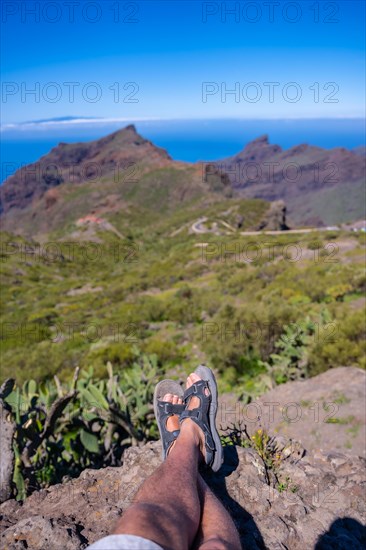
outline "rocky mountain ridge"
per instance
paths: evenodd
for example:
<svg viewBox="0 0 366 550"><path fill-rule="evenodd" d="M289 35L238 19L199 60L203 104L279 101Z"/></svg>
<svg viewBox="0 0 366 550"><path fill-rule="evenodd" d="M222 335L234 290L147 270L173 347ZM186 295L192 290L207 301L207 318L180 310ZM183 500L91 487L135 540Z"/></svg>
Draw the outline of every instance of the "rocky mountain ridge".
<svg viewBox="0 0 366 550"><path fill-rule="evenodd" d="M148 140L139 135L132 124L125 128L93 142L71 144L61 143L38 161L20 169L13 175L9 177L0 189L0 212L5 214L12 209L23 209L30 205L34 200L43 196L47 191L64 183L74 184L97 179L101 181L103 177L119 177L117 173L139 164L141 170L143 164L147 164L151 168L169 166L173 161L166 151L157 147Z"/></svg>
<svg viewBox="0 0 366 550"><path fill-rule="evenodd" d="M340 147L329 150L305 144L301 144L285 150L278 145L270 144L268 135L263 135L245 146L243 150L236 155L219 161L216 165L228 174L234 189L240 196L260 198L271 201L281 199L286 202L291 216L295 221L315 225L320 225L342 221L364 217L364 210L358 210L353 201L347 201L346 192L356 197L361 191L364 195L365 169L365 160L361 153ZM343 214L326 215L316 208L314 204L317 200L328 203L334 201L334 210L341 209Z"/></svg>
<svg viewBox="0 0 366 550"><path fill-rule="evenodd" d="M87 185L90 191L108 200L108 189L113 183L118 185L119 200L133 200L136 193L149 204L151 191L157 195L165 189L169 190L169 180L173 181L172 187L180 189L176 199L183 204L198 194L203 196L213 189L226 198L230 193L237 197L263 199L269 201L284 200L288 208L290 223L320 226L363 219L365 215L363 206L365 171L365 157L357 151L350 151L344 148L326 149L303 144L284 150L278 145L270 144L267 134L248 143L237 155L215 162L193 164L174 161L167 152L141 136L132 124L125 128L96 141L71 144L61 143L38 161L20 169L6 180L0 188L0 209L6 229L14 229L12 218L21 219L53 205L58 196L58 189L66 187L65 193L75 192L75 184ZM148 193L141 181L147 173L152 174ZM211 178L217 180L211 187L207 184ZM67 210L70 206L64 205L59 204Z"/></svg>

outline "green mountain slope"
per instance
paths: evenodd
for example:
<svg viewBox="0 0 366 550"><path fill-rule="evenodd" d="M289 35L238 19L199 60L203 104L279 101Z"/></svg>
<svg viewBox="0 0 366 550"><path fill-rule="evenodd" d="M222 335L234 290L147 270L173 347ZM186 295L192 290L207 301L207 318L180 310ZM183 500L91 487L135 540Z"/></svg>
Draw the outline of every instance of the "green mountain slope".
<svg viewBox="0 0 366 550"><path fill-rule="evenodd" d="M166 153L138 135L134 128L129 128L90 144L60 145L39 162L57 161L60 180L48 177L25 179L18 173L4 185L1 245L2 304L0 349L2 360L1 377L14 376L19 380L33 378L41 380L57 373L62 378L68 378L76 365L94 368L97 376L104 374L108 360L117 370L128 368L133 363L136 347L146 353L156 353L162 370L174 376L204 360L221 372L220 385L251 397L288 379L302 378L339 365L363 365L365 338L362 310L365 287L364 264L365 239L363 233L331 232L260 234L241 234L260 229L279 229L284 205L238 196L233 190L227 175L218 168L174 162ZM311 215L318 212L333 221L332 193L340 193L340 186L320 192L311 209ZM102 173L85 179L85 161ZM300 216L309 216L308 203L298 201ZM347 201L352 193L344 191L342 200ZM70 158L74 169L70 176Z"/></svg>
<svg viewBox="0 0 366 550"><path fill-rule="evenodd" d="M165 370L177 373L182 368L190 370L198 361L207 361L221 372L221 382L228 389L237 384L238 391L252 392L266 389L286 375L292 361L300 376L316 373L338 365L362 365L365 349L362 295L365 289L363 258L365 249L364 235L344 234L326 236L321 234L243 237L239 235L196 234L179 228L172 219L138 232L137 227L123 240L115 232L99 227L88 241L88 228L84 228L84 238L64 241L53 240L39 244L6 233L2 234L1 263L2 292L1 377L14 376L19 380L30 378L42 379L56 373L66 379L75 366L92 367L101 375L108 360L118 369L128 367L134 359L134 346L148 353L156 353ZM270 362L279 338L286 333L286 325L292 326L295 351L290 351L291 363L284 357L282 366L273 363L273 382L263 362ZM184 229L187 219L182 214L180 221ZM210 208L204 213L209 218Z"/></svg>

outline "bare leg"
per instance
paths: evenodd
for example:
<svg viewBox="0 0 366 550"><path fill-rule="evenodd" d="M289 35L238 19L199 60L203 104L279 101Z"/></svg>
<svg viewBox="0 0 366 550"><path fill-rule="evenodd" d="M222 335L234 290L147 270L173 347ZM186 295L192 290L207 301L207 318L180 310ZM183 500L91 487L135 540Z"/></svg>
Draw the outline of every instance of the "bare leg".
<svg viewBox="0 0 366 550"><path fill-rule="evenodd" d="M202 514L201 523L197 539L197 548L200 550L241 550L241 545L238 532L230 515L208 486L200 475L198 477L198 485L200 494L202 501Z"/></svg>
<svg viewBox="0 0 366 550"><path fill-rule="evenodd" d="M213 494L198 473L198 465L204 452L204 437L199 427L189 418L182 423L179 437L173 445L165 462L144 483L138 492L134 502L126 511L117 525L115 534L132 534L152 540L167 550L188 550L195 540L199 530L201 548L207 550L239 550L241 546L236 529L230 516ZM168 418L167 429L173 431L179 427L178 416ZM196 374L191 374L187 380L187 388L200 379ZM179 403L178 396L165 395L163 401ZM199 407L199 398L191 397L189 408Z"/></svg>
<svg viewBox="0 0 366 550"><path fill-rule="evenodd" d="M195 538L199 525L201 512L197 486L198 466L200 455L200 435L191 421L183 423L180 434L170 451L166 460L143 485L139 491L133 504L126 510L118 524L115 533L137 535L152 540L167 550L187 550ZM179 427L178 417L170 417L166 429L173 430ZM164 401L172 401L173 396L164 396ZM176 395L174 403L179 401Z"/></svg>

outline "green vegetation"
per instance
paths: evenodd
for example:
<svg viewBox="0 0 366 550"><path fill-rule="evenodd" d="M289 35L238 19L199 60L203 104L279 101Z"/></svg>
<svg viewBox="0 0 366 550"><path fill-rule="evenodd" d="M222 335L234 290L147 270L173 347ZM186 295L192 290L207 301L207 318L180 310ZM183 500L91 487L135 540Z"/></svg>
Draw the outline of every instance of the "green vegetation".
<svg viewBox="0 0 366 550"><path fill-rule="evenodd" d="M73 214L55 213L64 223L38 242L8 233L1 234L0 264L2 289L0 350L2 359L1 380L13 378L17 381L6 397L7 406L16 422L14 491L20 499L31 491L79 474L85 468L119 464L125 446L156 438L157 432L150 405L154 383L162 377L180 378L203 361L217 370L220 391L235 392L245 403L278 384L309 377L338 366L365 366L365 332L362 296L366 288L363 258L366 236L339 232L327 237L327 233L241 236L240 231L255 229L268 207L263 201L230 199L195 201L195 197L181 208L170 211L170 199L161 192L166 216L140 206L121 208L107 216L111 227L76 226L74 215L82 211L83 194L78 188ZM272 484L280 490L296 490L279 473L280 462L265 433L257 434L253 441L241 435L244 446L250 446L259 454ZM191 226L202 217L211 233L194 233ZM174 200L182 186L181 174L174 174ZM334 401L341 404L345 398L337 394ZM138 203L138 191L129 190Z"/></svg>
<svg viewBox="0 0 366 550"><path fill-rule="evenodd" d="M355 420L354 416L350 415L352 416L344 417L336 417L328 418L326 421L326 423L336 424L347 425L351 423Z"/></svg>
<svg viewBox="0 0 366 550"><path fill-rule="evenodd" d="M348 427L346 431L352 438L356 437L361 427L361 422L357 422L357 420L355 424L349 428Z"/></svg>
<svg viewBox="0 0 366 550"><path fill-rule="evenodd" d="M298 489L292 482L288 476L284 476L282 472L282 464L286 456L287 447L282 449L274 437L270 437L266 430L259 428L250 436L246 425L241 422L237 424L233 424L225 429L225 432L221 439L224 446L234 445L252 449L258 455L266 483L281 492L288 491L296 493Z"/></svg>
<svg viewBox="0 0 366 550"><path fill-rule="evenodd" d="M80 373L76 370L71 384L61 384L56 375L53 381L49 381L38 384L32 379L18 387L10 378L2 390L1 397L16 426L14 441L15 464L13 478L14 495L20 501L34 490L62 481L65 477L77 477L84 468L95 468L120 465L123 452L126 447L157 438L157 429L152 406L152 397L158 374L156 356L140 356L135 349L135 359L130 369L123 372L121 376L114 374L111 364L107 363L108 379L95 379L92 368Z"/></svg>
<svg viewBox="0 0 366 550"><path fill-rule="evenodd" d="M40 383L56 374L61 381L68 382L76 366L85 369L92 365L96 377L103 376L108 361L118 373L130 368L134 360L133 348L137 346L144 353L157 354L159 367L174 376L178 369L188 372L200 361L205 361L219 372L221 390L235 392L249 400L277 384L314 375L338 366L365 366L365 332L362 297L366 284L362 254L364 250L364 235L339 234L332 238L336 253L329 257L318 253L327 246L326 234L241 236L239 232L227 235L189 234L188 228L199 215L188 207L160 221L136 217L136 212L110 216L115 228L125 236L123 240L110 230L98 229L93 236L81 229L62 238L57 233L41 245L3 232L1 246L2 310L1 334L2 378L15 377L19 384L31 378ZM233 226L239 211L250 228L263 215L262 201L240 201L232 199L208 206L202 213L209 220L224 219ZM350 262L342 249L342 242L347 237L347 254L351 246L360 253Z"/></svg>
<svg viewBox="0 0 366 550"><path fill-rule="evenodd" d="M89 144L62 144L42 159L50 166L61 166L55 188L35 176L24 179L19 172L4 197L3 227L9 231L0 234L1 315L0 350L1 356L0 401L15 424L13 494L20 500L35 490L77 475L85 468L120 465L125 447L158 437L152 406L153 387L159 378L181 378L204 361L216 370L220 391L235 393L245 404L273 387L288 381L304 379L338 366L366 366L364 313L366 282L364 266L365 235L332 230L307 233L256 234L259 227L279 228L284 207L259 200L238 199L227 176L207 165L174 162L130 128ZM331 222L362 217L361 181L304 194L289 193L290 214L299 220L313 217ZM259 429L250 438L245 426L238 426L225 436L224 443L244 445L256 453L267 483L281 492L298 490L282 472L283 451L265 431ZM350 441L360 426L352 416L343 418L329 418L328 422L345 424ZM102 177L86 178L81 162L88 159L100 164ZM300 148L292 158L305 167L313 163L313 152ZM332 401L340 405L348 401L340 392ZM70 164L77 166L71 179Z"/></svg>
<svg viewBox="0 0 366 550"><path fill-rule="evenodd" d="M332 397L332 402L336 403L336 404L340 405L349 403L351 401L350 398L349 398L341 392L335 392Z"/></svg>
<svg viewBox="0 0 366 550"><path fill-rule="evenodd" d="M310 210L315 219L319 218L326 224L330 225L364 218L365 214L364 203L364 176L357 181L349 182L339 185L324 188L315 193L308 193L305 201L301 193L292 201L291 205L296 214L297 221L303 219Z"/></svg>

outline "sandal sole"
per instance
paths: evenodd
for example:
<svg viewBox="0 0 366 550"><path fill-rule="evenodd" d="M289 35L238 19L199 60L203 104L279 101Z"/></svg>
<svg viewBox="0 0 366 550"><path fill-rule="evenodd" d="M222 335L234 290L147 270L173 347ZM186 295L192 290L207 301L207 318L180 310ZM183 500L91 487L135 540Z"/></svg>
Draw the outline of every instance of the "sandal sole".
<svg viewBox="0 0 366 550"><path fill-rule="evenodd" d="M211 467L214 472L217 472L220 468L223 462L223 449L218 431L216 425L216 419L218 408L218 393L216 379L211 369L201 364L195 371L195 373L208 383L211 394L211 402L209 410L209 420L212 437L216 448L214 456L214 460Z"/></svg>

